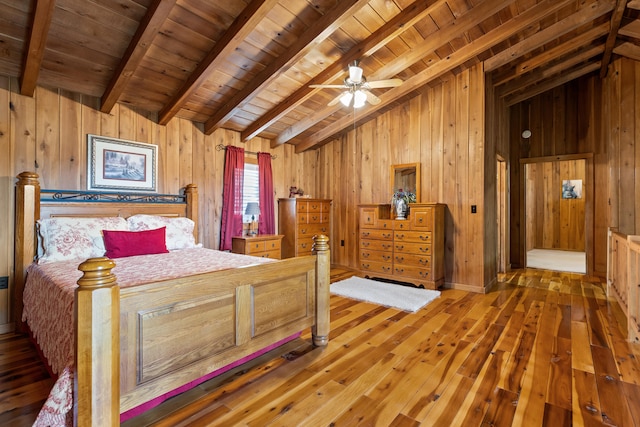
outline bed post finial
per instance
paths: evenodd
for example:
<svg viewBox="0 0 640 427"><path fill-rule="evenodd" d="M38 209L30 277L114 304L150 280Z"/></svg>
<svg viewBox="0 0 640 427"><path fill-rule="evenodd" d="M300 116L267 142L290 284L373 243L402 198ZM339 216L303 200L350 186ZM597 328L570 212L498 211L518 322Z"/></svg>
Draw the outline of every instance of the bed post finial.
<svg viewBox="0 0 640 427"><path fill-rule="evenodd" d="M196 243L201 241L199 235L198 212L199 205L198 198L198 191L197 184L192 183L185 186L184 192L185 192L187 208L186 212L186 216L191 219L194 223L194 235Z"/></svg>
<svg viewBox="0 0 640 427"><path fill-rule="evenodd" d="M314 345L319 346L327 346L330 328L330 310L329 305L330 293L329 289L330 285L330 252L328 243L330 239L325 235L313 236L314 243L312 249L316 256L316 269L317 273L316 282L316 317L315 324L312 329L312 337Z"/></svg>
<svg viewBox="0 0 640 427"><path fill-rule="evenodd" d="M92 426L96 425L113 426L120 424L120 294L115 275L111 271L115 264L110 258L102 257L89 259L79 265L78 269L83 272L83 276L79 279L75 294L75 312L76 346L75 350L76 372L74 378L74 386L77 405L75 414L77 426Z"/></svg>

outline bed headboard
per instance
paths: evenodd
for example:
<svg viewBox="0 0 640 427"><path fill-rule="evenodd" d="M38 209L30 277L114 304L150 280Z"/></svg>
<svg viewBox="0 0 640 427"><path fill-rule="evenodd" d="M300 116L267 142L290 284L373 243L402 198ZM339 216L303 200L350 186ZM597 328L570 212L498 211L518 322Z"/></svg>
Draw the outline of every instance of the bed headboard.
<svg viewBox="0 0 640 427"><path fill-rule="evenodd" d="M21 321L22 309L22 299L26 269L34 260L36 253L36 221L41 218L60 217L97 217L120 216L125 218L137 214L143 214L176 217L187 217L195 222L194 235L198 242L198 199L197 184L188 184L181 194L167 194L58 190L41 190L37 172L22 172L17 176L18 180L16 186L14 268L14 277L12 315L17 331L25 332Z"/></svg>

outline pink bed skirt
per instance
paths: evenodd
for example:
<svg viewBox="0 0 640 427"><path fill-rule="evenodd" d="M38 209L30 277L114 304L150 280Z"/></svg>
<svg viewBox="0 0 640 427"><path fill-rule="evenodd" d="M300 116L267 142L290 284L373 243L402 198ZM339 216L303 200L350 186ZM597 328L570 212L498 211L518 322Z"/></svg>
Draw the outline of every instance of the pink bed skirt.
<svg viewBox="0 0 640 427"><path fill-rule="evenodd" d="M286 343L295 339L300 336L301 332L297 333L270 345L254 353L240 359L228 365L218 369L206 375L142 404L125 412L120 414L120 422L122 423L147 411L159 405L168 399L191 389L206 381L260 356Z"/></svg>

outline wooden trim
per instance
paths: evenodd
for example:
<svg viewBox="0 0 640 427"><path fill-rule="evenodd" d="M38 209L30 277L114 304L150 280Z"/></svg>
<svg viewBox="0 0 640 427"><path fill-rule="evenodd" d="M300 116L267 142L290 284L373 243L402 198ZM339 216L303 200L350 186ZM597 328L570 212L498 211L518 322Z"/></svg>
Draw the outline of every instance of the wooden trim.
<svg viewBox="0 0 640 427"><path fill-rule="evenodd" d="M560 161L572 160L587 159L593 158L593 153L581 153L577 154L562 155L554 156L550 156L530 158L520 158L520 164L549 162Z"/></svg>

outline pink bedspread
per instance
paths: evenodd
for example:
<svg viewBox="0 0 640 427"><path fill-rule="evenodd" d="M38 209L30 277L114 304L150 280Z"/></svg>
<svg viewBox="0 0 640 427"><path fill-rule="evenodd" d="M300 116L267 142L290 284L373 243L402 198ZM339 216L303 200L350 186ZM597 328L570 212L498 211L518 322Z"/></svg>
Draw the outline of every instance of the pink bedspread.
<svg viewBox="0 0 640 427"><path fill-rule="evenodd" d="M22 316L23 321L27 322L36 340L53 371L59 378L35 425L65 425L71 405L69 388L72 384L74 345L73 329L74 325L74 296L77 280L83 275L77 268L82 260L55 262L40 265L32 264L27 270L27 280L24 292L24 308ZM115 259L116 266L113 271L121 288L152 282L225 269L241 267L275 261L271 259L255 257L201 248L193 248L163 254L147 255Z"/></svg>

